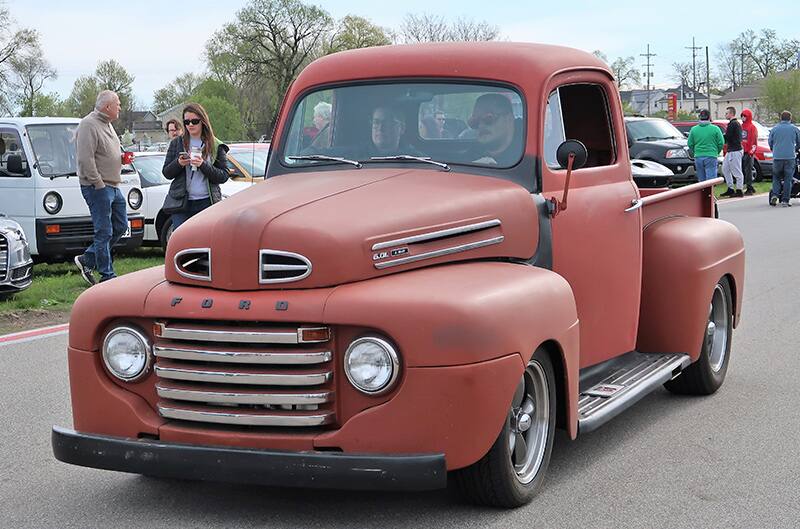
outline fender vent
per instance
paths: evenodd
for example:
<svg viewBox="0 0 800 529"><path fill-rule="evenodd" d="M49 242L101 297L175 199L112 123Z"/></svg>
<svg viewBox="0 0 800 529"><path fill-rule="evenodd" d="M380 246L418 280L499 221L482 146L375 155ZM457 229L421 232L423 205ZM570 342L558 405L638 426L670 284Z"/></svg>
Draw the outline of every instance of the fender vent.
<svg viewBox="0 0 800 529"><path fill-rule="evenodd" d="M183 250L177 253L174 258L175 269L180 275L189 279L204 281L211 281L211 248L192 248Z"/></svg>
<svg viewBox="0 0 800 529"><path fill-rule="evenodd" d="M305 257L296 253L267 249L262 249L259 254L260 271L259 280L260 284L269 284L290 282L302 280L310 275L312 271L312 263Z"/></svg>

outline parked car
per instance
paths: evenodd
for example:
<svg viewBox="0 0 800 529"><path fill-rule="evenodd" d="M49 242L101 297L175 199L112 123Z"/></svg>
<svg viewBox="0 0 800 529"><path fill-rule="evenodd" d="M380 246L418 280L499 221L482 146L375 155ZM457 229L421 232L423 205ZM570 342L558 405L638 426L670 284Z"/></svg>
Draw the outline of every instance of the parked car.
<svg viewBox="0 0 800 529"><path fill-rule="evenodd" d="M26 236L21 226L16 222L8 218L4 213L0 213L0 298L25 289L31 285L33 276L33 261L31 257Z"/></svg>
<svg viewBox="0 0 800 529"><path fill-rule="evenodd" d="M21 225L34 259L51 261L64 259L83 252L93 241L94 231L88 207L82 195L77 175L77 156L75 142L75 133L80 120L72 118L0 118L0 206L0 210ZM141 245L144 228L144 219L140 212L142 196L138 174L132 166L123 166L120 189L127 200L129 229L115 248L133 249Z"/></svg>
<svg viewBox="0 0 800 529"><path fill-rule="evenodd" d="M172 223L170 215L164 213L162 209L164 200L169 189L170 181L163 176L162 171L166 154L162 152L140 152L135 154L134 164L140 176L143 190L143 206L141 210L144 215L144 228L143 245L161 245L165 250L172 233ZM244 180L238 181L229 180L220 186L224 199L251 186L253 181ZM235 159L229 158L229 171L240 170Z"/></svg>
<svg viewBox="0 0 800 529"><path fill-rule="evenodd" d="M753 162L753 180L759 182L766 178L771 178L772 172L772 153L768 143L768 137L769 129L756 121L752 121L758 131L758 137L755 155ZM687 136L692 127L698 124L698 121L680 121L672 124L686 136ZM712 123L721 129L724 136L727 127L728 121L724 120L713 120Z"/></svg>
<svg viewBox="0 0 800 529"><path fill-rule="evenodd" d="M674 174L671 180L675 183L690 183L696 181L694 161L689 152L686 137L666 119L647 117L625 117L629 151L631 159L642 159L656 162L670 169Z"/></svg>
<svg viewBox="0 0 800 529"><path fill-rule="evenodd" d="M447 487L449 473L470 501L508 508L528 503L544 484L557 427L573 438L595 430L662 386L678 394L709 395L723 385L730 360L734 327L740 323L745 261L742 236L734 225L715 218L712 181L672 189L638 189L631 177L621 103L613 74L603 60L580 50L526 43L464 42L371 47L329 55L308 65L289 88L278 116L265 182L220 203L175 230L162 266L136 272L85 290L73 305L68 345L73 428L53 427L54 457L70 464L164 477L235 481L283 486L360 489L425 490ZM421 108L433 100L477 131L477 139L421 137ZM320 100L332 104L329 150L304 154L304 132ZM621 428L585 439L614 451ZM730 418L725 405L702 406L716 421ZM670 416L693 413L681 399ZM618 454L639 465L644 453ZM686 446L699 441L687 430Z"/></svg>
<svg viewBox="0 0 800 529"><path fill-rule="evenodd" d="M270 143L257 142L259 143L235 143L229 144L230 149L229 153L229 172L233 180L242 181L263 180L265 174L268 156L270 147Z"/></svg>
<svg viewBox="0 0 800 529"><path fill-rule="evenodd" d="M639 188L665 188L671 185L674 174L669 168L656 162L648 160L636 159L631 159L631 171L633 179Z"/></svg>

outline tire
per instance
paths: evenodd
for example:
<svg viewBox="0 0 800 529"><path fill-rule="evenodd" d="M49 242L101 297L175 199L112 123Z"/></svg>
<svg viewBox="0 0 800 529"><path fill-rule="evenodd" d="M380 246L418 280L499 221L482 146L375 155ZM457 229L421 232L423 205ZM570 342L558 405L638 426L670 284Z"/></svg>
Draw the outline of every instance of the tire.
<svg viewBox="0 0 800 529"><path fill-rule="evenodd" d="M754 159L753 162L753 173L752 178L753 182L763 182L763 175L762 170L758 161Z"/></svg>
<svg viewBox="0 0 800 529"><path fill-rule="evenodd" d="M162 249L166 252L168 241L173 231L173 225L171 217L168 217L163 224L159 234L159 239Z"/></svg>
<svg viewBox="0 0 800 529"><path fill-rule="evenodd" d="M469 467L456 471L454 477L464 497L473 503L495 507L512 508L519 507L529 503L542 487L552 451L556 416L556 386L553 366L546 351L538 348L528 364L515 393L504 426L490 450L478 461Z"/></svg>
<svg viewBox="0 0 800 529"><path fill-rule="evenodd" d="M722 278L717 284L713 292L706 327L707 331L702 343L700 355L697 361L684 370L678 377L665 384L666 389L676 394L695 395L709 395L715 393L723 384L729 364L732 338L733 318L733 307L730 283L727 278Z"/></svg>

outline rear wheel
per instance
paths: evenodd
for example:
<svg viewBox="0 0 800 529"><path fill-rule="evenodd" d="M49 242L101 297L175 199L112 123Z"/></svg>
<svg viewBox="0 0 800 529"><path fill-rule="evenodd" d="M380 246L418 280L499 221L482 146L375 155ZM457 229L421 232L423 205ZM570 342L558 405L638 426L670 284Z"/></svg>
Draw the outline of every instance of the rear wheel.
<svg viewBox="0 0 800 529"><path fill-rule="evenodd" d="M476 463L456 473L456 478L462 492L467 499L475 503L497 507L517 507L527 504L540 490L549 464L554 436L556 413L556 399L554 370L547 352L539 348L533 356L516 388L506 420L498 437L488 453Z"/></svg>
<svg viewBox="0 0 800 529"><path fill-rule="evenodd" d="M670 391L680 394L709 395L717 391L724 381L729 363L732 338L733 318L733 311L731 289L730 284L727 278L722 278L715 286L709 308L704 337L699 358L687 368L676 378L666 383L665 387Z"/></svg>

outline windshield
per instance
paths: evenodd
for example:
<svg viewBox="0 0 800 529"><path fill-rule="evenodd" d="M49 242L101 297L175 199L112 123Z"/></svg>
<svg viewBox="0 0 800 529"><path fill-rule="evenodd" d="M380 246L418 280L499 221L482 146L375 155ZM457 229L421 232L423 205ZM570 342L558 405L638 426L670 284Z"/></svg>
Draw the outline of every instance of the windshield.
<svg viewBox="0 0 800 529"><path fill-rule="evenodd" d="M507 88L482 84L448 83L384 83L382 84L349 86L310 93L301 100L294 110L282 158L283 165L296 166L365 163L425 163L418 157L426 157L438 162L503 168L517 165L524 152L524 104L519 94Z"/></svg>
<svg viewBox="0 0 800 529"><path fill-rule="evenodd" d="M635 141L650 141L670 139L685 139L680 130L667 121L660 119L646 119L644 120L635 120L627 121L626 125L630 134Z"/></svg>
<svg viewBox="0 0 800 529"><path fill-rule="evenodd" d="M242 147L230 146L230 150L228 154L229 158L233 158L251 177L264 177L265 173L268 153L268 148L261 146L256 148L252 147Z"/></svg>
<svg viewBox="0 0 800 529"><path fill-rule="evenodd" d="M78 123L63 124L29 125L27 129L39 172L44 176L49 176L77 173L76 134Z"/></svg>
<svg viewBox="0 0 800 529"><path fill-rule="evenodd" d="M171 183L162 174L165 156L138 155L135 159L134 165L138 171L143 186L148 187Z"/></svg>

